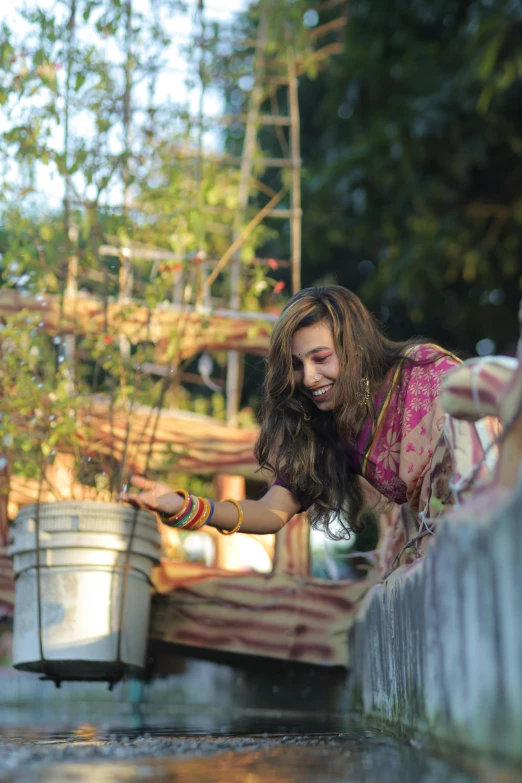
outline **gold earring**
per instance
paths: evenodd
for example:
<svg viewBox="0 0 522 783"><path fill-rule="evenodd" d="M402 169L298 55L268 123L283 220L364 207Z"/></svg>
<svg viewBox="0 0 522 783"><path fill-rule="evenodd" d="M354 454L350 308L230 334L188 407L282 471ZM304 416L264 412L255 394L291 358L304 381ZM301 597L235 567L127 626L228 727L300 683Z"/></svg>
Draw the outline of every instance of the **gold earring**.
<svg viewBox="0 0 522 783"><path fill-rule="evenodd" d="M311 420L311 416L307 413L303 404L301 402L300 404L300 408L302 413L303 419L303 420L307 422Z"/></svg>
<svg viewBox="0 0 522 783"><path fill-rule="evenodd" d="M368 377L363 377L360 382L361 388L360 397L359 395L358 404L360 407L369 405L370 395L370 385Z"/></svg>

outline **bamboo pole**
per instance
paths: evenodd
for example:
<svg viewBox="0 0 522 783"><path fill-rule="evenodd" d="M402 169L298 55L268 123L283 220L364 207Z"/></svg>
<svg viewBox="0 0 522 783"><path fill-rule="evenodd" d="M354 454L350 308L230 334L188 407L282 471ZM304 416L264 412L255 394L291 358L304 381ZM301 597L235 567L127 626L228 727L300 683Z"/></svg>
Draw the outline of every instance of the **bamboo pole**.
<svg viewBox="0 0 522 783"><path fill-rule="evenodd" d="M218 262L212 273L206 281L206 286L210 287L218 275L241 246L247 238L262 220L272 212L277 204L286 194L288 190L287 186L283 186L281 190L272 198L270 202L263 207L256 215L239 235L235 241ZM236 311L239 309L230 307L231 311Z"/></svg>
<svg viewBox="0 0 522 783"><path fill-rule="evenodd" d="M301 258L302 248L301 225L301 170L300 147L300 124L298 94L298 80L296 72L295 53L291 46L288 53L288 82L289 110L291 119L290 132L290 151L292 167L291 172L291 212L290 216L291 236L292 294L297 293L301 287Z"/></svg>
<svg viewBox="0 0 522 783"><path fill-rule="evenodd" d="M233 251L229 255L232 259L230 279L230 292L229 305L231 310L238 311L241 305L240 293L241 263L239 253L239 248L244 240L239 241L245 233L240 231L248 203L257 135L257 123L262 95L262 90L258 77L264 68L265 28L265 20L260 20L256 45L255 74L256 79L251 96L247 118L241 163L237 215L234 225L234 241L232 245ZM226 395L226 408L227 422L231 425L237 424L237 417L240 401L240 389L241 363L240 354L236 351L229 351L227 362ZM211 285L211 278L215 279L220 268L219 263L207 282L207 288ZM228 259L221 264L225 265Z"/></svg>
<svg viewBox="0 0 522 783"><path fill-rule="evenodd" d="M130 156L131 132L132 110L132 21L133 15L132 0L127 0L125 7L125 52L124 75L125 86L123 100L123 134L124 158L122 175L123 193L123 212L126 216L128 205L128 197L130 177L130 166L129 162Z"/></svg>
<svg viewBox="0 0 522 783"><path fill-rule="evenodd" d="M70 133L70 125L72 78L72 73L74 61L74 45L75 41L77 5L76 0L70 0L70 15L67 25L67 55L64 115L64 148L65 170L64 219L64 224L67 247L67 265L61 304L62 316L64 311L65 297L76 297L78 290L78 253L77 253L79 233L75 220L71 218ZM68 394L72 397L74 393L75 373L76 338L74 334L63 336L61 348L65 362L65 372Z"/></svg>

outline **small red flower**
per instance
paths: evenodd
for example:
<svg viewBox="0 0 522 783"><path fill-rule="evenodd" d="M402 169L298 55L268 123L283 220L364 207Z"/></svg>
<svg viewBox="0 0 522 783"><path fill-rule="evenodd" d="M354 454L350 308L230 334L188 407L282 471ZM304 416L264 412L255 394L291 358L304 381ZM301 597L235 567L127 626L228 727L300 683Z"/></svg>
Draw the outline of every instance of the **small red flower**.
<svg viewBox="0 0 522 783"><path fill-rule="evenodd" d="M182 271L182 264L176 264L165 262L160 265L160 270L162 273L169 274L178 272Z"/></svg>
<svg viewBox="0 0 522 783"><path fill-rule="evenodd" d="M270 268L275 271L276 270L279 268L279 264L278 263L275 259L271 258L267 260L267 263Z"/></svg>
<svg viewBox="0 0 522 783"><path fill-rule="evenodd" d="M107 345L112 345L114 342L114 338L108 335L105 335L103 338L103 342Z"/></svg>
<svg viewBox="0 0 522 783"><path fill-rule="evenodd" d="M285 283L284 281L280 281L278 282L277 282L273 290L274 294L277 294L281 292L285 287Z"/></svg>

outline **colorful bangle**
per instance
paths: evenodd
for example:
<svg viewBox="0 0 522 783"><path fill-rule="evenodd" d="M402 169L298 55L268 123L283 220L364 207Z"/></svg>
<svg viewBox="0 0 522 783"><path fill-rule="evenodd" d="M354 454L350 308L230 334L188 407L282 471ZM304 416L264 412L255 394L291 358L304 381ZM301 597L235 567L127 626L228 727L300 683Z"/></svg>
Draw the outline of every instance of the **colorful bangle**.
<svg viewBox="0 0 522 783"><path fill-rule="evenodd" d="M214 506L213 502L209 499L205 498L199 498L204 506L204 507L200 516L191 523L190 528L193 531L199 530L202 527L210 520L214 511Z"/></svg>
<svg viewBox="0 0 522 783"><path fill-rule="evenodd" d="M193 530L198 528L201 517L204 515L206 509L205 500L200 497L196 497L197 505L197 511L193 517L189 520L188 520L183 528Z"/></svg>
<svg viewBox="0 0 522 783"><path fill-rule="evenodd" d="M174 527L183 527L185 523L190 517L192 513L194 505L195 497L190 495L188 504L183 507L182 511L183 513L180 512L176 515L164 520L165 524Z"/></svg>
<svg viewBox="0 0 522 783"><path fill-rule="evenodd" d="M213 511L213 505L211 501L205 498L206 499L202 499L205 505L205 509L202 515L198 521L191 529L194 530L200 529L202 527L207 523L211 516Z"/></svg>
<svg viewBox="0 0 522 783"><path fill-rule="evenodd" d="M201 511L202 504L201 502L201 498L192 495L193 499L193 503L192 508L190 512L186 518L179 524L182 529L189 529L192 525L193 521L200 515Z"/></svg>
<svg viewBox="0 0 522 783"><path fill-rule="evenodd" d="M238 532L243 522L243 511L241 507L238 502L234 499L230 498L226 498L221 502L229 502L233 503L236 508L238 512L238 521L235 527L230 530L226 530L219 528L219 532L224 535L231 535Z"/></svg>
<svg viewBox="0 0 522 783"><path fill-rule="evenodd" d="M181 510L174 515L169 515L162 512L157 512L159 519L162 523L167 525L174 526L178 519L183 517L186 513L188 509L191 504L191 499L188 492L184 489L175 489L175 493L180 495L184 498L184 502Z"/></svg>
<svg viewBox="0 0 522 783"><path fill-rule="evenodd" d="M213 501L198 496L190 495L184 490L174 490L179 494L183 495L185 501L181 510L177 514L167 517L158 512L158 517L163 524L180 529L195 531L201 528L209 521L213 514L215 509ZM238 527L229 532L235 532ZM241 513L241 522L242 520L242 511Z"/></svg>

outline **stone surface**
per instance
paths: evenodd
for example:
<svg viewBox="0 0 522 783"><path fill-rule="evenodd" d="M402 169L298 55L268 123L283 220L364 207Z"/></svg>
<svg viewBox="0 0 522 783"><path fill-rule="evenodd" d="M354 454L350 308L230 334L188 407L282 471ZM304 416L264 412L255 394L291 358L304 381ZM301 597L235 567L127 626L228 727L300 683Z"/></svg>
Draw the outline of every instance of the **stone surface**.
<svg viewBox="0 0 522 783"><path fill-rule="evenodd" d="M182 737L141 735L102 740L95 735L77 733L68 739L30 739L26 734L23 741L0 742L0 782L5 783L110 783L138 781L189 783L196 781L207 783L344 783L438 783L480 783L473 765L452 762L432 756L406 742L399 742L380 732L372 732L355 727L341 735L269 735L242 737ZM504 783L517 781L508 771L502 770Z"/></svg>
<svg viewBox="0 0 522 783"><path fill-rule="evenodd" d="M352 630L353 705L360 707L365 715L397 730L421 731L432 739L518 760L522 760L522 624L520 620L522 596L522 488L520 484L510 499L497 505L494 513L482 513L480 496L440 525L424 559L401 571L395 572L385 584L375 587L367 597ZM482 507L491 508L484 495Z"/></svg>

